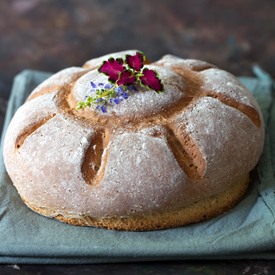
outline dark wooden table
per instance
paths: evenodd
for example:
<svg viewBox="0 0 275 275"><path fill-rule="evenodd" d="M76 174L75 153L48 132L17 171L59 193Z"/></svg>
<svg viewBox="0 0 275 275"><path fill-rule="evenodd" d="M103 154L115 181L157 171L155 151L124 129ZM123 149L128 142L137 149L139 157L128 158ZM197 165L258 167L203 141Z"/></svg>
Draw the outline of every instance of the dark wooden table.
<svg viewBox="0 0 275 275"><path fill-rule="evenodd" d="M201 59L212 63L236 75L253 76L252 65L258 64L275 79L275 0L245 0L241 1L231 0L222 1L218 0L198 0L194 1L182 0L142 0L136 1L112 0L84 0L80 1L72 0L2 0L0 4L0 129L2 129L6 107L14 76L25 69L31 69L54 72L70 66L80 66L88 59L112 52L128 49L140 49L152 60L156 60L165 54L169 53L185 58ZM84 265L15 265L0 265L0 274L147 274L258 274L275 274L275 261L242 260L238 261L185 261Z"/></svg>
<svg viewBox="0 0 275 275"><path fill-rule="evenodd" d="M195 261L179 261L173 262L161 262L135 263L113 264L80 265L0 265L0 275L45 275L47 274L52 275L84 275L88 274L119 275L271 275L275 274L275 263L272 261Z"/></svg>

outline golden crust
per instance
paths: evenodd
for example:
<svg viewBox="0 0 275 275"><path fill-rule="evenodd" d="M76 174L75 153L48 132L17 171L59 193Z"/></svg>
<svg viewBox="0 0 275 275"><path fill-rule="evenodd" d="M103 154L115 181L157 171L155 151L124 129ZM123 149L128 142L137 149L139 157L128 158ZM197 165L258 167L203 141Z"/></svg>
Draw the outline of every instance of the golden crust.
<svg viewBox="0 0 275 275"><path fill-rule="evenodd" d="M249 175L245 175L242 179L230 186L227 190L223 191L218 194L194 203L184 208L167 211L160 213L154 213L142 215L135 215L127 217L93 217L86 215L79 215L78 217L74 217L69 213L64 212L61 214L53 210L37 207L30 204L22 198L26 205L34 211L41 214L69 224L80 226L93 226L108 229L130 231L143 231L167 229L187 225L193 223L200 222L214 217L232 208L242 199L246 192L250 181Z"/></svg>

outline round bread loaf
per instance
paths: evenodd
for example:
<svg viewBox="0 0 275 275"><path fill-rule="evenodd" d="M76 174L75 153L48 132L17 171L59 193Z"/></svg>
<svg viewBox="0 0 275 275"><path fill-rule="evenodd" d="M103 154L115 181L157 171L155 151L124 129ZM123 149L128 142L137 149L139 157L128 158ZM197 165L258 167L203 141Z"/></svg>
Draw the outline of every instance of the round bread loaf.
<svg viewBox="0 0 275 275"><path fill-rule="evenodd" d="M154 64L147 61L146 67L157 71L164 86L164 92L159 94L137 85L138 91L129 92L129 98L117 104L109 104L105 113L93 107L76 110L77 103L82 100L91 90L91 83L107 83L107 76L98 73L97 69L101 63L109 57L123 57L127 54L136 54L135 50L112 54L87 61L82 68L76 67L65 69L57 73L38 86L31 94L25 104L18 109L7 130L4 146L4 160L8 172L23 201L33 210L43 215L76 225L91 226L121 230L154 230L175 227L205 220L215 216L233 207L244 195L248 187L250 171L255 167L262 152L264 140L264 124L260 108L251 93L231 74L203 61L183 59L168 54Z"/></svg>

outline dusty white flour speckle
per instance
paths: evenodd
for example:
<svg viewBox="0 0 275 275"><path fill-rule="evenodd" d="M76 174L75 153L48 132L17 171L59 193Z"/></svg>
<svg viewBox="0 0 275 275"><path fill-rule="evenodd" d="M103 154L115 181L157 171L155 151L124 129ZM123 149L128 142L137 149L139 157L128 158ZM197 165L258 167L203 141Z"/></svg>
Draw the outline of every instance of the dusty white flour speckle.
<svg viewBox="0 0 275 275"><path fill-rule="evenodd" d="M253 96L247 89L239 80L229 73L225 71L214 68L204 71L200 72L200 74L204 80L204 84L202 87L203 90L216 93L221 94L227 97L232 98L236 101L252 107L259 111L260 111L257 103Z"/></svg>
<svg viewBox="0 0 275 275"><path fill-rule="evenodd" d="M137 84L136 86L138 90L137 92L133 90L128 91L129 96L128 99L122 101L118 104L108 102L107 111L106 113L101 113L101 111L96 109L96 104L92 104L91 109L96 112L100 112L101 117L109 117L114 115L127 117L131 118L135 117L142 117L145 115L153 115L158 112L175 104L182 98L186 97L186 95L183 91L185 86L184 80L177 74L169 70L159 67L151 65L147 65L147 69L153 69L157 71L164 85L164 92L159 94ZM102 74L98 74L97 70L93 70L79 78L74 87L72 93L77 102L84 101L85 96L89 95L95 98L96 94L92 92L90 82L92 81L97 85L100 83L108 83L108 77ZM178 89L182 86L182 90Z"/></svg>
<svg viewBox="0 0 275 275"><path fill-rule="evenodd" d="M90 82L98 83L107 83L107 77L91 69L98 66L107 56L88 61L86 65L88 69L78 68L70 68L57 73L39 86L32 94L38 96L25 104L18 110L8 129L4 146L4 156L7 169L21 196L32 205L56 210L55 215L66 212L67 217L74 217L84 214L95 217L124 216L161 211L183 207L224 190L235 180L248 173L256 164L261 153L264 134L263 120L259 129L239 106L229 106L224 99L229 99L244 108L251 107L260 111L256 101L246 88L233 76L205 62L194 60L185 60L169 55L152 65L145 65L150 69L155 69L159 74L166 90L159 94L137 85L138 91L130 90L128 99L118 104L108 104L106 113L101 113L93 106L87 111L70 110L75 102L83 101L86 95L94 96ZM192 163L203 169L201 178L193 179L181 163L191 168L188 157ZM133 54L137 51L128 51L114 54L115 58L127 54ZM99 140L103 131L109 132L107 136ZM103 154L97 146L96 142L103 145ZM85 169L93 169L93 174L86 173ZM178 74L172 70L176 65ZM183 69L185 79L180 75Z"/></svg>

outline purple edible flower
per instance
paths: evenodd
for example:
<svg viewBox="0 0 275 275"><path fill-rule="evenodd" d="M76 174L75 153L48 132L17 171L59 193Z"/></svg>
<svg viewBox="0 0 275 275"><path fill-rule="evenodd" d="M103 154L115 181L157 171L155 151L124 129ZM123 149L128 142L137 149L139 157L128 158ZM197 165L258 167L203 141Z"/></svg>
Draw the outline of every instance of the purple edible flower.
<svg viewBox="0 0 275 275"><path fill-rule="evenodd" d="M134 84L140 83L141 86L146 86L148 89L153 90L158 93L164 91L164 87L158 74L155 70L144 68L144 64L146 59L142 52L136 52L136 54L132 56L127 54L124 61L122 58L114 58L110 57L107 61L104 61L99 67L97 72L105 74L108 78L109 83L105 84L99 82L97 86L92 80L90 83L92 87L91 92L95 93L97 96L93 97L89 96L85 97L86 102L80 102L76 109L80 109L83 107L90 107L92 102L93 103L97 104L96 109L100 108L102 112L106 112L105 104L107 104L107 100L111 103L119 104L124 99L129 99L128 91L135 90L133 91L138 91Z"/></svg>
<svg viewBox="0 0 275 275"><path fill-rule="evenodd" d="M122 96L125 100L126 99L128 98L128 94L124 92L123 92Z"/></svg>
<svg viewBox="0 0 275 275"><path fill-rule="evenodd" d="M107 83L104 87L104 89L110 89L114 86L109 83Z"/></svg>
<svg viewBox="0 0 275 275"><path fill-rule="evenodd" d="M133 90L137 91L137 88L134 86L132 85L128 87L128 90L134 89Z"/></svg>
<svg viewBox="0 0 275 275"><path fill-rule="evenodd" d="M94 88L98 87L92 82L90 82L92 87Z"/></svg>

